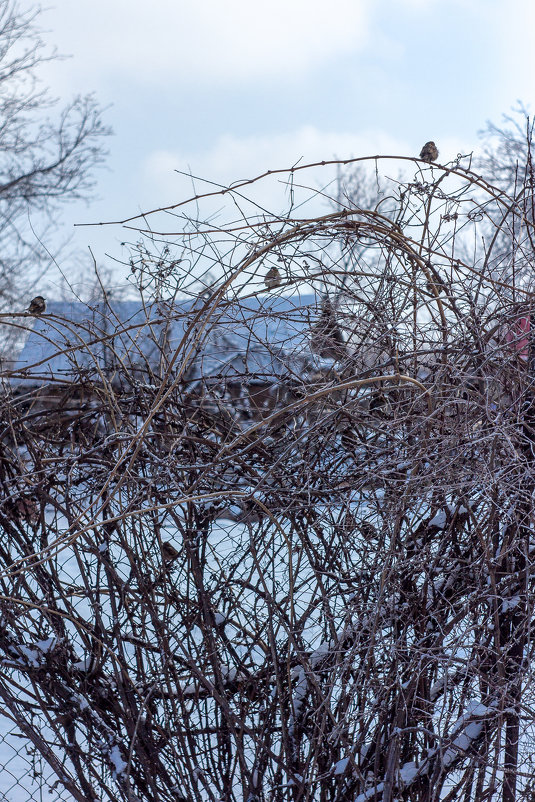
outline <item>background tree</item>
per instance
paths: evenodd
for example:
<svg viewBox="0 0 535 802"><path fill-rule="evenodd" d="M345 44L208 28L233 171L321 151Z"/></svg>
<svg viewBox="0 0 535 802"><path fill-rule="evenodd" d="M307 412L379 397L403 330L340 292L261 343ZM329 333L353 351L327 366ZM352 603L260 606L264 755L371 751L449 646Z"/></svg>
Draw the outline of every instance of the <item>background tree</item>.
<svg viewBox="0 0 535 802"><path fill-rule="evenodd" d="M524 178L531 170L531 147L533 135L533 122L530 118L528 108L520 101L509 114L504 114L500 125L488 120L485 127L479 134L483 144L483 154L477 161L477 165L502 188L514 197L515 189L520 190L524 182Z"/></svg>
<svg viewBox="0 0 535 802"><path fill-rule="evenodd" d="M517 281L532 270L533 240L533 223L535 219L535 177L533 161L533 123L525 106L520 101L510 114L503 115L501 126L489 121L480 134L483 146L483 153L475 162L476 167L498 187L504 190L514 201L510 209L502 211L504 218L489 228L489 235L497 240L492 246L493 262L499 272L503 272L503 266L508 265L509 279L513 294ZM526 219L531 225L525 225Z"/></svg>
<svg viewBox="0 0 535 802"><path fill-rule="evenodd" d="M56 227L62 205L74 199L87 198L93 187L93 170L104 160L103 138L111 132L102 122L99 106L92 96L78 97L61 109L39 82L39 68L45 62L58 57L56 53L47 50L38 30L39 9L22 11L15 0L0 0L0 304L3 309L11 309L22 302L40 277L51 267L53 260L47 248L55 249L46 233Z"/></svg>

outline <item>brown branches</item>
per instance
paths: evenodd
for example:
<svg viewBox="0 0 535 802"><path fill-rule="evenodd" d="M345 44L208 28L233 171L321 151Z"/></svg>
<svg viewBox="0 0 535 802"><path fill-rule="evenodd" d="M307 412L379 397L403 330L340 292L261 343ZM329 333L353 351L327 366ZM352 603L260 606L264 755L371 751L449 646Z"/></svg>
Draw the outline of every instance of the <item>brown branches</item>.
<svg viewBox="0 0 535 802"><path fill-rule="evenodd" d="M185 799L339 802L358 799L519 799L527 788L518 766L529 759L532 695L533 442L530 304L518 304L507 268L487 250L468 252L469 241L493 240L492 220L502 219L504 199L458 165L402 183L386 209L343 209L309 220L250 220L250 230L221 224L213 240L201 223L177 256L172 243L151 258L149 243L131 263L143 286L134 302L63 306L52 301L36 321L17 363L6 375L2 403L0 595L1 695L13 721L32 713L22 731L74 798L167 801ZM516 270L514 290L531 297L530 273ZM282 280L264 297L264 279L274 267Z"/></svg>

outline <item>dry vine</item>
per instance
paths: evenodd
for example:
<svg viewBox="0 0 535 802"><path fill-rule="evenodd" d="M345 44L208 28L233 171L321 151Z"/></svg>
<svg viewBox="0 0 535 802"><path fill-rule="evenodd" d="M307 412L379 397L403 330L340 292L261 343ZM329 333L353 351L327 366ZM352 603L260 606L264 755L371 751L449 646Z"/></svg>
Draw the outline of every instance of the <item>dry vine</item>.
<svg viewBox="0 0 535 802"><path fill-rule="evenodd" d="M513 199L457 160L444 168L415 162L415 178L394 183L392 195L364 208L340 190L333 211L319 217L251 215L227 225L188 219L182 206L171 211L178 232L154 233L132 253L131 269L140 289L137 302L119 304L105 299L93 309L50 304L48 313L34 323L21 315L3 316L5 325L34 328L20 362L4 374L1 452L0 692L5 712L72 799L166 802L215 800L332 802L533 799L533 681L534 445L532 310L533 188L530 171ZM221 191L241 205L243 186Z"/></svg>

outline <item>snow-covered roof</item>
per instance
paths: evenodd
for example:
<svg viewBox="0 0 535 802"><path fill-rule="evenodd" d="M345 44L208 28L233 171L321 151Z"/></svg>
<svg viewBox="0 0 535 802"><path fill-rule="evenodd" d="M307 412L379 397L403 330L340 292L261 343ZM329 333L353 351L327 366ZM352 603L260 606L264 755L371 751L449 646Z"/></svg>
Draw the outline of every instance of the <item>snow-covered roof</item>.
<svg viewBox="0 0 535 802"><path fill-rule="evenodd" d="M45 315L37 318L13 369L12 382L25 386L65 380L98 379L100 374L113 377L123 363L132 375L146 377L157 374L177 350L184 354L184 336L192 346L188 367L188 378L194 381L210 378L241 379L270 382L288 373L302 370L305 362L316 361L309 348L309 333L311 324L317 316L321 301L314 294L290 297L260 296L223 303L211 314L202 311L205 302L187 300L170 305L165 303L142 307L138 302L124 301L87 305L80 302L50 302Z"/></svg>

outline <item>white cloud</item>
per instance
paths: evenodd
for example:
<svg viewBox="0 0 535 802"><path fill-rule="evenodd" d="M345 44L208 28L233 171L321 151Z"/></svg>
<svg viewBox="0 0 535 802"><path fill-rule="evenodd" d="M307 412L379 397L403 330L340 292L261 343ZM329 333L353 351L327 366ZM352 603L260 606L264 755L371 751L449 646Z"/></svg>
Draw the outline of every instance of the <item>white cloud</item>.
<svg viewBox="0 0 535 802"><path fill-rule="evenodd" d="M123 202L120 213L121 218L139 215L130 225L144 229L148 225L155 233L168 234L183 230L184 226L177 217L156 213L144 219L140 214L182 203L189 199L253 178L270 170L287 170L294 165L303 165L324 160L368 157L366 164L373 179L375 168L374 156L409 156L418 154L423 142L411 143L394 138L379 130L354 134L346 132L324 131L312 126L304 126L284 134L244 137L222 134L210 148L194 151L156 149L148 153L132 178L136 194L135 200ZM332 208L328 200L337 195L337 167L328 165L295 172L291 197L288 172L278 173L239 189L240 196L219 195L210 199L202 199L198 206L192 202L176 207L173 214L198 217L206 222L215 213L218 224L258 214L285 214L293 200L293 216L302 217L325 214ZM395 180L414 173L413 163L394 159L381 161L378 166L379 173ZM456 138L438 139L441 163L445 163L470 150L466 145ZM117 220L117 210L102 210L98 219ZM384 178L380 188L388 194L396 189Z"/></svg>
<svg viewBox="0 0 535 802"><path fill-rule="evenodd" d="M370 131L359 134L322 131L312 126L304 126L296 130L272 136L259 136L239 137L228 135L221 136L209 150L188 153L177 151L157 150L148 155L143 168L143 179L151 197L159 197L160 206L190 197L196 192L207 192L218 188L197 180L193 189L191 179L177 174L176 169L225 185L252 178L268 170L285 169L297 164L303 165L317 161L383 154L410 155L410 150L406 144L383 133ZM287 206L289 194L286 174L264 179L253 187L243 188L243 193L271 212L280 212ZM337 168L321 167L310 171L306 170L295 174L295 184L304 184L313 191L323 186L335 177ZM296 190L303 195L311 195L311 190ZM393 164L391 174L396 174L396 168ZM319 201L324 205L328 201Z"/></svg>
<svg viewBox="0 0 535 802"><path fill-rule="evenodd" d="M506 103L513 105L518 98L533 108L533 99L535 95L535 79L533 67L533 42L535 27L535 6L531 0L510 0L505 4L499 5L495 16L495 28L498 33L500 41L497 50L497 56L504 65L500 72L499 85L500 94L507 97ZM507 108L501 110L507 112Z"/></svg>
<svg viewBox="0 0 535 802"><path fill-rule="evenodd" d="M162 150L152 152L147 158L144 169L145 174L149 180L168 181L172 171L177 169L188 170L212 180L219 180L224 183L252 177L259 172L270 169L288 168L293 165L337 158L341 159L378 154L404 154L407 150L407 145L382 132L370 131L358 134L322 131L313 126L305 125L296 130L275 135L238 137L230 135L222 135L209 150L188 153Z"/></svg>
<svg viewBox="0 0 535 802"><path fill-rule="evenodd" d="M198 83L200 79L217 85L229 80L248 83L263 78L297 75L340 54L358 50L367 38L369 0L331 0L327 5L321 0L272 0L268 3L254 3L249 0L206 0L202 2L169 0L79 0L56 0L56 7L46 12L44 20L51 28L61 50L73 54L68 70L77 72L83 64L93 79L107 75L125 76L140 83L166 80L169 84Z"/></svg>

